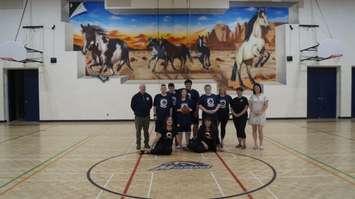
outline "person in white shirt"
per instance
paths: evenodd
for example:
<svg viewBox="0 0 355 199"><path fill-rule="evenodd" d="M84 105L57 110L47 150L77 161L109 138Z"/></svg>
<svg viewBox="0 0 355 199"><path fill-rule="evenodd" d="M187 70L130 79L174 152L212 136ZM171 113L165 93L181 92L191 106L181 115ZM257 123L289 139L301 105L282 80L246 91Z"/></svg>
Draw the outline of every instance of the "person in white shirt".
<svg viewBox="0 0 355 199"><path fill-rule="evenodd" d="M268 99L263 93L262 87L260 84L256 83L253 87L253 93L250 98L249 101L250 114L249 123L252 127L252 132L254 141L254 145L253 149L257 150L258 149L263 150L263 127L265 123L266 119L266 117L265 113L268 107ZM257 139L259 136L259 144L258 146Z"/></svg>

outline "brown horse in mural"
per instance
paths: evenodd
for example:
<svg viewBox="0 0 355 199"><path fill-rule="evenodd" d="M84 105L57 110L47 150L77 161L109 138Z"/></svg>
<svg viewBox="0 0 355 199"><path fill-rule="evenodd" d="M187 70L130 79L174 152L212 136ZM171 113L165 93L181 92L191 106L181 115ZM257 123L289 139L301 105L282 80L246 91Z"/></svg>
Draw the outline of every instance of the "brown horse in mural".
<svg viewBox="0 0 355 199"><path fill-rule="evenodd" d="M165 39L161 39L160 38L159 43L163 51L166 55L166 59L170 62L173 68L175 68L174 64L174 60L177 59L179 59L180 63L180 71L183 73L188 73L188 69L186 65L186 62L188 58L193 63L189 48L186 45L182 44L176 45L172 43Z"/></svg>

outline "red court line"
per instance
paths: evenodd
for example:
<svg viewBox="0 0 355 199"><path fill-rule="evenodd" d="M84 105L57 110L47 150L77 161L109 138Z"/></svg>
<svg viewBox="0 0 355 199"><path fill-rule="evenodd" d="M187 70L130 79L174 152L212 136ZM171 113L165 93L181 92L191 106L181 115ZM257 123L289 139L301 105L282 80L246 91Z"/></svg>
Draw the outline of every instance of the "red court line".
<svg viewBox="0 0 355 199"><path fill-rule="evenodd" d="M137 160L130 176L128 180L124 189L123 194L127 194L129 188L132 182L134 176L140 163L142 156L142 154L140 154ZM124 199L125 197L126 196L122 196L121 199Z"/></svg>
<svg viewBox="0 0 355 199"><path fill-rule="evenodd" d="M235 180L240 186L243 190L245 192L247 192L248 191L241 181L239 179L237 176L230 168L221 156L216 152L216 154L219 159L225 167ZM251 194L247 194L249 199L253 199L252 195Z"/></svg>

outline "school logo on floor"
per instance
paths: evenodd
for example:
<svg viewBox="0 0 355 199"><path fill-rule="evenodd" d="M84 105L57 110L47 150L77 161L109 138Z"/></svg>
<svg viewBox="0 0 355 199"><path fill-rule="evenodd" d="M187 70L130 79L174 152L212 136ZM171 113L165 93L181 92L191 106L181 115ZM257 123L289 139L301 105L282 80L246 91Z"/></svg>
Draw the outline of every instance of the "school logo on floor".
<svg viewBox="0 0 355 199"><path fill-rule="evenodd" d="M151 171L170 170L176 170L195 169L208 169L212 167L212 166L206 163L190 161L171 161L173 162L169 162L163 163L149 170Z"/></svg>

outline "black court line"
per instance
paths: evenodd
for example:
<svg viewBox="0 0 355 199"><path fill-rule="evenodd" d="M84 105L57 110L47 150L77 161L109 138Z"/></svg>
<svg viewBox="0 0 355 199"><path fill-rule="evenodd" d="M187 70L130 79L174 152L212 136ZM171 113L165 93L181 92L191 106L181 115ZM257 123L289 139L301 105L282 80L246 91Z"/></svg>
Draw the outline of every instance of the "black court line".
<svg viewBox="0 0 355 199"><path fill-rule="evenodd" d="M124 197L140 199L152 199L150 198L144 197L125 194L105 188L104 186L100 185L93 180L91 175L94 168L100 164L115 158L127 155L133 154L137 154L136 152L133 152L129 153L124 153L114 156L109 157L93 164L88 170L86 174L86 176L90 183L97 187L98 188L104 191ZM271 170L273 174L273 175L269 181L263 185L251 190L231 195L227 196L219 197L208 198L211 199L219 199L230 198L247 195L251 193L256 192L270 185L276 179L277 173L274 167L270 164L263 160L244 154L237 153L231 152L226 152L226 151L222 153L228 153L253 159L254 160L258 161L268 166Z"/></svg>

